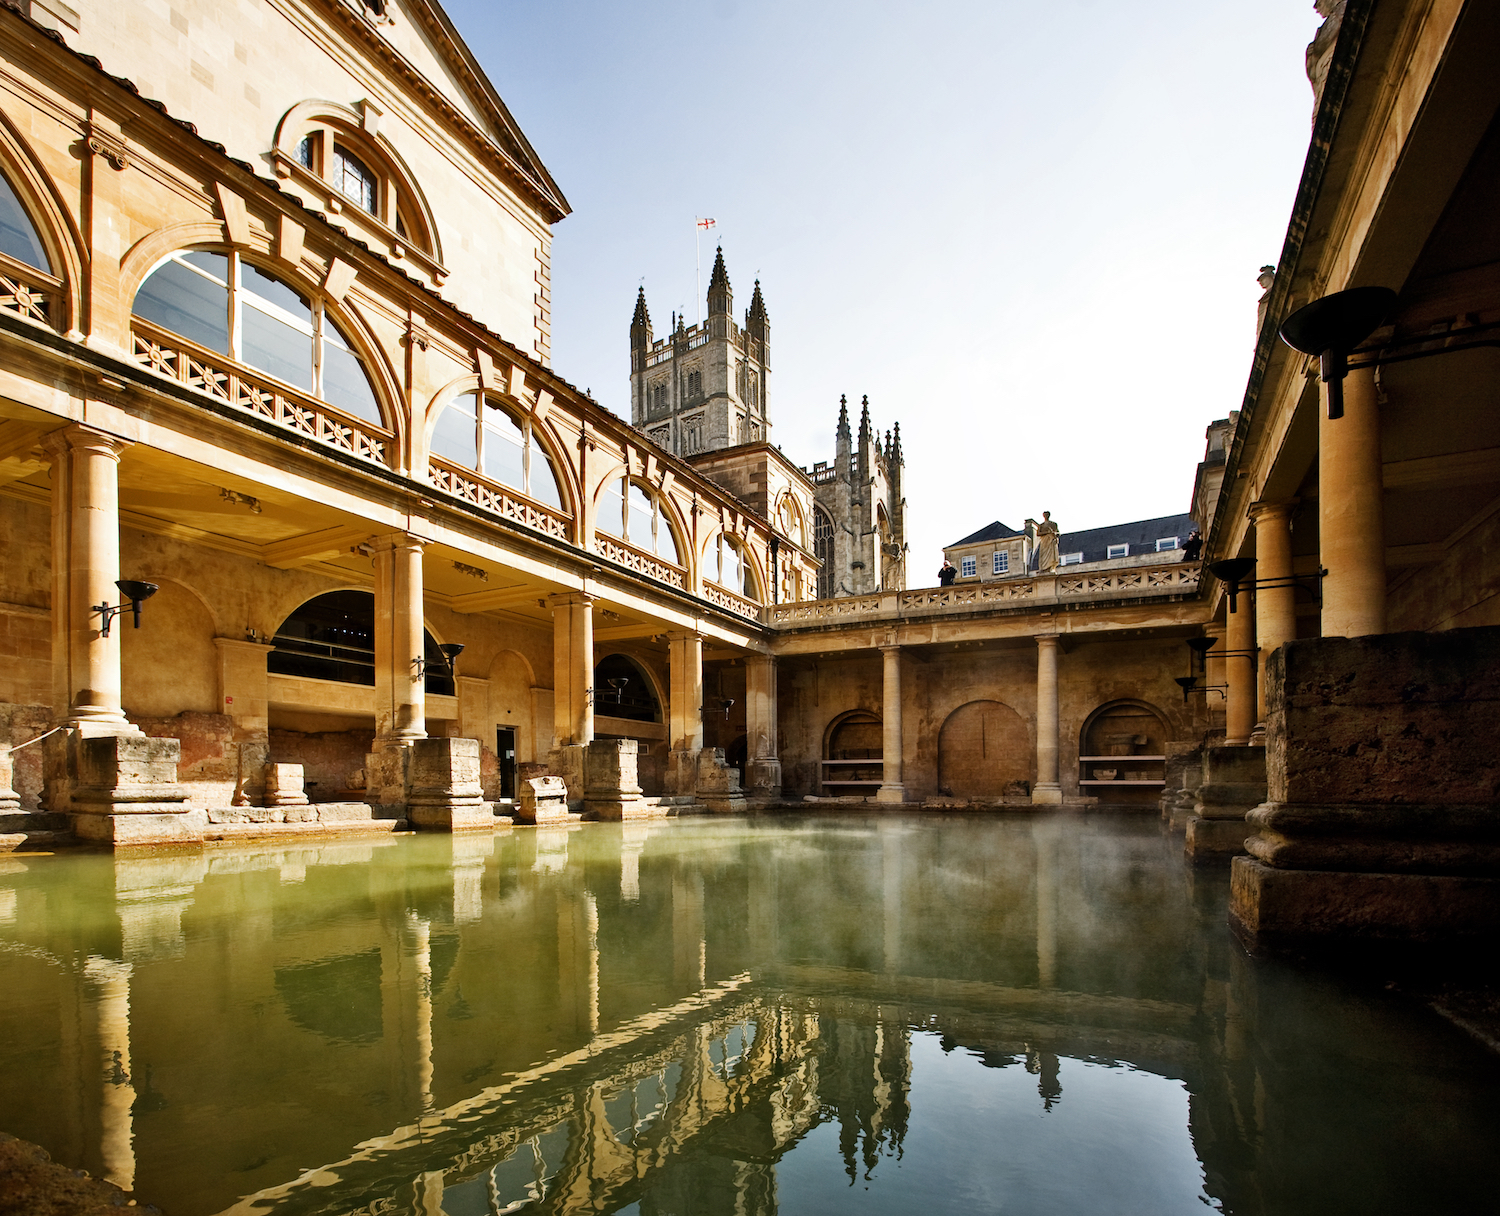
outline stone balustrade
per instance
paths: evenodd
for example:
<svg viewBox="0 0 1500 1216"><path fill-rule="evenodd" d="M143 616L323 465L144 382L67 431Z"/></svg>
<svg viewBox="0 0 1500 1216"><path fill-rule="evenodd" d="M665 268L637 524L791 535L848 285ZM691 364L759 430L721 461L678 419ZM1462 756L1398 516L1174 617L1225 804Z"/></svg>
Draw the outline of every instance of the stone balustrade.
<svg viewBox="0 0 1500 1216"><path fill-rule="evenodd" d="M393 435L389 431L345 414L313 396L296 392L275 381L234 365L226 358L196 347L182 338L133 319L133 358L143 367L225 403L373 463L386 465L393 450Z"/></svg>
<svg viewBox="0 0 1500 1216"><path fill-rule="evenodd" d="M795 629L920 617L969 614L998 609L1028 609L1033 607L1180 598L1197 593L1201 570L1200 563L1175 563L1072 573L1055 572L1024 578L773 605L763 610L763 619L774 628Z"/></svg>
<svg viewBox="0 0 1500 1216"><path fill-rule="evenodd" d="M436 489L462 499L498 516L560 540L571 541L571 519L565 514L538 503L513 489L490 482L474 472L435 458L429 458L429 480Z"/></svg>

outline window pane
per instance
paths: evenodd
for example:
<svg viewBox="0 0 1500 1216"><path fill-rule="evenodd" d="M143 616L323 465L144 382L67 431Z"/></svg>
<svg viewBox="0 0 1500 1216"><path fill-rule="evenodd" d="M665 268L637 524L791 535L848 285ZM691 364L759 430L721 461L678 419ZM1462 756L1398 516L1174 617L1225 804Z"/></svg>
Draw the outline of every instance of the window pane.
<svg viewBox="0 0 1500 1216"><path fill-rule="evenodd" d="M350 414L380 426L384 425L375 393L361 361L330 317L324 313L323 328L322 397L330 404ZM472 467L474 463L472 453L467 463Z"/></svg>
<svg viewBox="0 0 1500 1216"><path fill-rule="evenodd" d="M244 362L299 388L310 391L313 386L313 342L310 334L262 311L247 299L241 312L241 355Z"/></svg>
<svg viewBox="0 0 1500 1216"><path fill-rule="evenodd" d="M34 227L8 181L0 175L0 250L12 257L36 268L50 273L50 263Z"/></svg>
<svg viewBox="0 0 1500 1216"><path fill-rule="evenodd" d="M336 147L333 160L332 186L372 215L376 213L375 188L376 180L374 174L356 157L341 147Z"/></svg>
<svg viewBox="0 0 1500 1216"><path fill-rule="evenodd" d="M723 541L722 546L719 583L729 589L736 592L743 592L744 574L739 554L729 542Z"/></svg>
<svg viewBox="0 0 1500 1216"><path fill-rule="evenodd" d="M555 471L549 457L534 443L531 452L530 496L540 502L558 509L562 509L562 500Z"/></svg>
<svg viewBox="0 0 1500 1216"><path fill-rule="evenodd" d="M306 324L310 334L312 325L312 314L310 305L300 292L242 260L240 284L242 291L275 305Z"/></svg>
<svg viewBox="0 0 1500 1216"><path fill-rule="evenodd" d="M524 491L524 438L521 429L503 410L487 405L482 412L485 431L483 461L485 474L501 483Z"/></svg>
<svg viewBox="0 0 1500 1216"><path fill-rule="evenodd" d="M227 285L229 276L229 255L201 250L186 250L178 253L173 256L206 272L223 285Z"/></svg>
<svg viewBox="0 0 1500 1216"><path fill-rule="evenodd" d="M623 478L611 484L605 491L600 500L597 528L616 536L624 536L623 515Z"/></svg>
<svg viewBox="0 0 1500 1216"><path fill-rule="evenodd" d="M629 539L631 543L649 552L654 551L653 538L653 505L650 498L644 490L632 482L629 487Z"/></svg>
<svg viewBox="0 0 1500 1216"><path fill-rule="evenodd" d="M676 564L681 564L679 552L669 524L665 518L658 520L655 552L660 556Z"/></svg>
<svg viewBox="0 0 1500 1216"><path fill-rule="evenodd" d="M434 454L470 468L476 467L477 461L474 409L475 398L467 394L444 408L440 414L431 440L431 449Z"/></svg>
<svg viewBox="0 0 1500 1216"><path fill-rule="evenodd" d="M228 312L228 289L224 284L214 283L175 260L169 260L149 276L137 293L133 306L134 314L225 356L229 353ZM227 259L221 255L203 254L196 256L220 261L227 276Z"/></svg>

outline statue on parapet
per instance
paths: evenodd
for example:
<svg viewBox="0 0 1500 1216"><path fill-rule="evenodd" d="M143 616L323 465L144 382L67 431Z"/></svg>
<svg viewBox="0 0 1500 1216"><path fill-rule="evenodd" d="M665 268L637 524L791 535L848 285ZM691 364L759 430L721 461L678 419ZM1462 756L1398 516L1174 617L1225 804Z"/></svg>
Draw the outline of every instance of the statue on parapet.
<svg viewBox="0 0 1500 1216"><path fill-rule="evenodd" d="M1025 522L1025 533L1032 542L1036 556L1036 569L1038 573L1050 572L1058 567L1060 528L1051 518L1050 511L1043 511L1041 523L1029 517Z"/></svg>

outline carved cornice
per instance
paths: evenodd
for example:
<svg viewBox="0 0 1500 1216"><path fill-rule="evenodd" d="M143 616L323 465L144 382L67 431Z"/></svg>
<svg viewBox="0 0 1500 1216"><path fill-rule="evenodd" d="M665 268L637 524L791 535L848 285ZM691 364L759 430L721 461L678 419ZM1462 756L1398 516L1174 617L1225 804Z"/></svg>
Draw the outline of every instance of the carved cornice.
<svg viewBox="0 0 1500 1216"><path fill-rule="evenodd" d="M130 164L129 150L121 138L93 123L87 123L85 133L87 146L91 154L102 157L117 171L125 170Z"/></svg>

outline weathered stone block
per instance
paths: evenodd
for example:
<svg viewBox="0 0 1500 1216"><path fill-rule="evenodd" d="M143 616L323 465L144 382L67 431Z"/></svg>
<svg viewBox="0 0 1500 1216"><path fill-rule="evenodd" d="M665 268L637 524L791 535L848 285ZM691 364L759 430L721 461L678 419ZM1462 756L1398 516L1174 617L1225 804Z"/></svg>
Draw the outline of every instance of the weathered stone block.
<svg viewBox="0 0 1500 1216"><path fill-rule="evenodd" d="M1247 824L1242 816L1231 819L1212 819L1194 816L1186 820L1185 856L1194 863L1217 862L1245 852L1245 842L1254 830Z"/></svg>
<svg viewBox="0 0 1500 1216"><path fill-rule="evenodd" d="M494 827L494 818L483 798L479 740L462 738L428 738L416 740L412 745L408 773L409 792L406 799L409 819L415 827L441 830L486 829Z"/></svg>
<svg viewBox="0 0 1500 1216"><path fill-rule="evenodd" d="M1291 803L1399 803L1408 801L1500 804L1500 645L1500 626L1431 633L1402 633L1353 638L1314 638L1287 643L1270 656L1267 667L1267 701L1269 801Z"/></svg>
<svg viewBox="0 0 1500 1216"><path fill-rule="evenodd" d="M566 785L560 777L542 775L523 779L520 783L520 798L513 811L513 818L517 823L530 824L566 821L569 815Z"/></svg>
<svg viewBox="0 0 1500 1216"><path fill-rule="evenodd" d="M633 740L594 740L585 748L585 814L592 818L611 821L646 817L649 813L642 800L638 777L638 743Z"/></svg>
<svg viewBox="0 0 1500 1216"><path fill-rule="evenodd" d="M739 771L726 764L724 750L716 748L705 748L698 755L697 799L713 813L743 813L748 805L740 786Z"/></svg>
<svg viewBox="0 0 1500 1216"><path fill-rule="evenodd" d="M207 813L198 809L172 812L138 812L126 814L74 814L73 819L73 832L81 840L106 843L118 846L150 846L168 844L201 844L207 831L208 821Z"/></svg>
<svg viewBox="0 0 1500 1216"><path fill-rule="evenodd" d="M177 765L180 754L180 742L173 738L151 738L139 735L120 735L78 739L76 743L76 774L73 795L75 803L112 804L182 802L187 797L177 784Z"/></svg>
<svg viewBox="0 0 1500 1216"><path fill-rule="evenodd" d="M264 770L265 805L279 807L305 805L309 801L306 795L304 769L301 764L278 763L267 763Z"/></svg>
<svg viewBox="0 0 1500 1216"><path fill-rule="evenodd" d="M0 744L0 813L19 811L20 799L14 788L14 765L9 744Z"/></svg>
<svg viewBox="0 0 1500 1216"><path fill-rule="evenodd" d="M1500 878L1422 874L1347 872L1274 868L1252 857L1239 857L1232 862L1229 918L1234 930L1253 945L1296 944L1318 939L1381 939L1410 940L1489 939L1500 930Z"/></svg>

